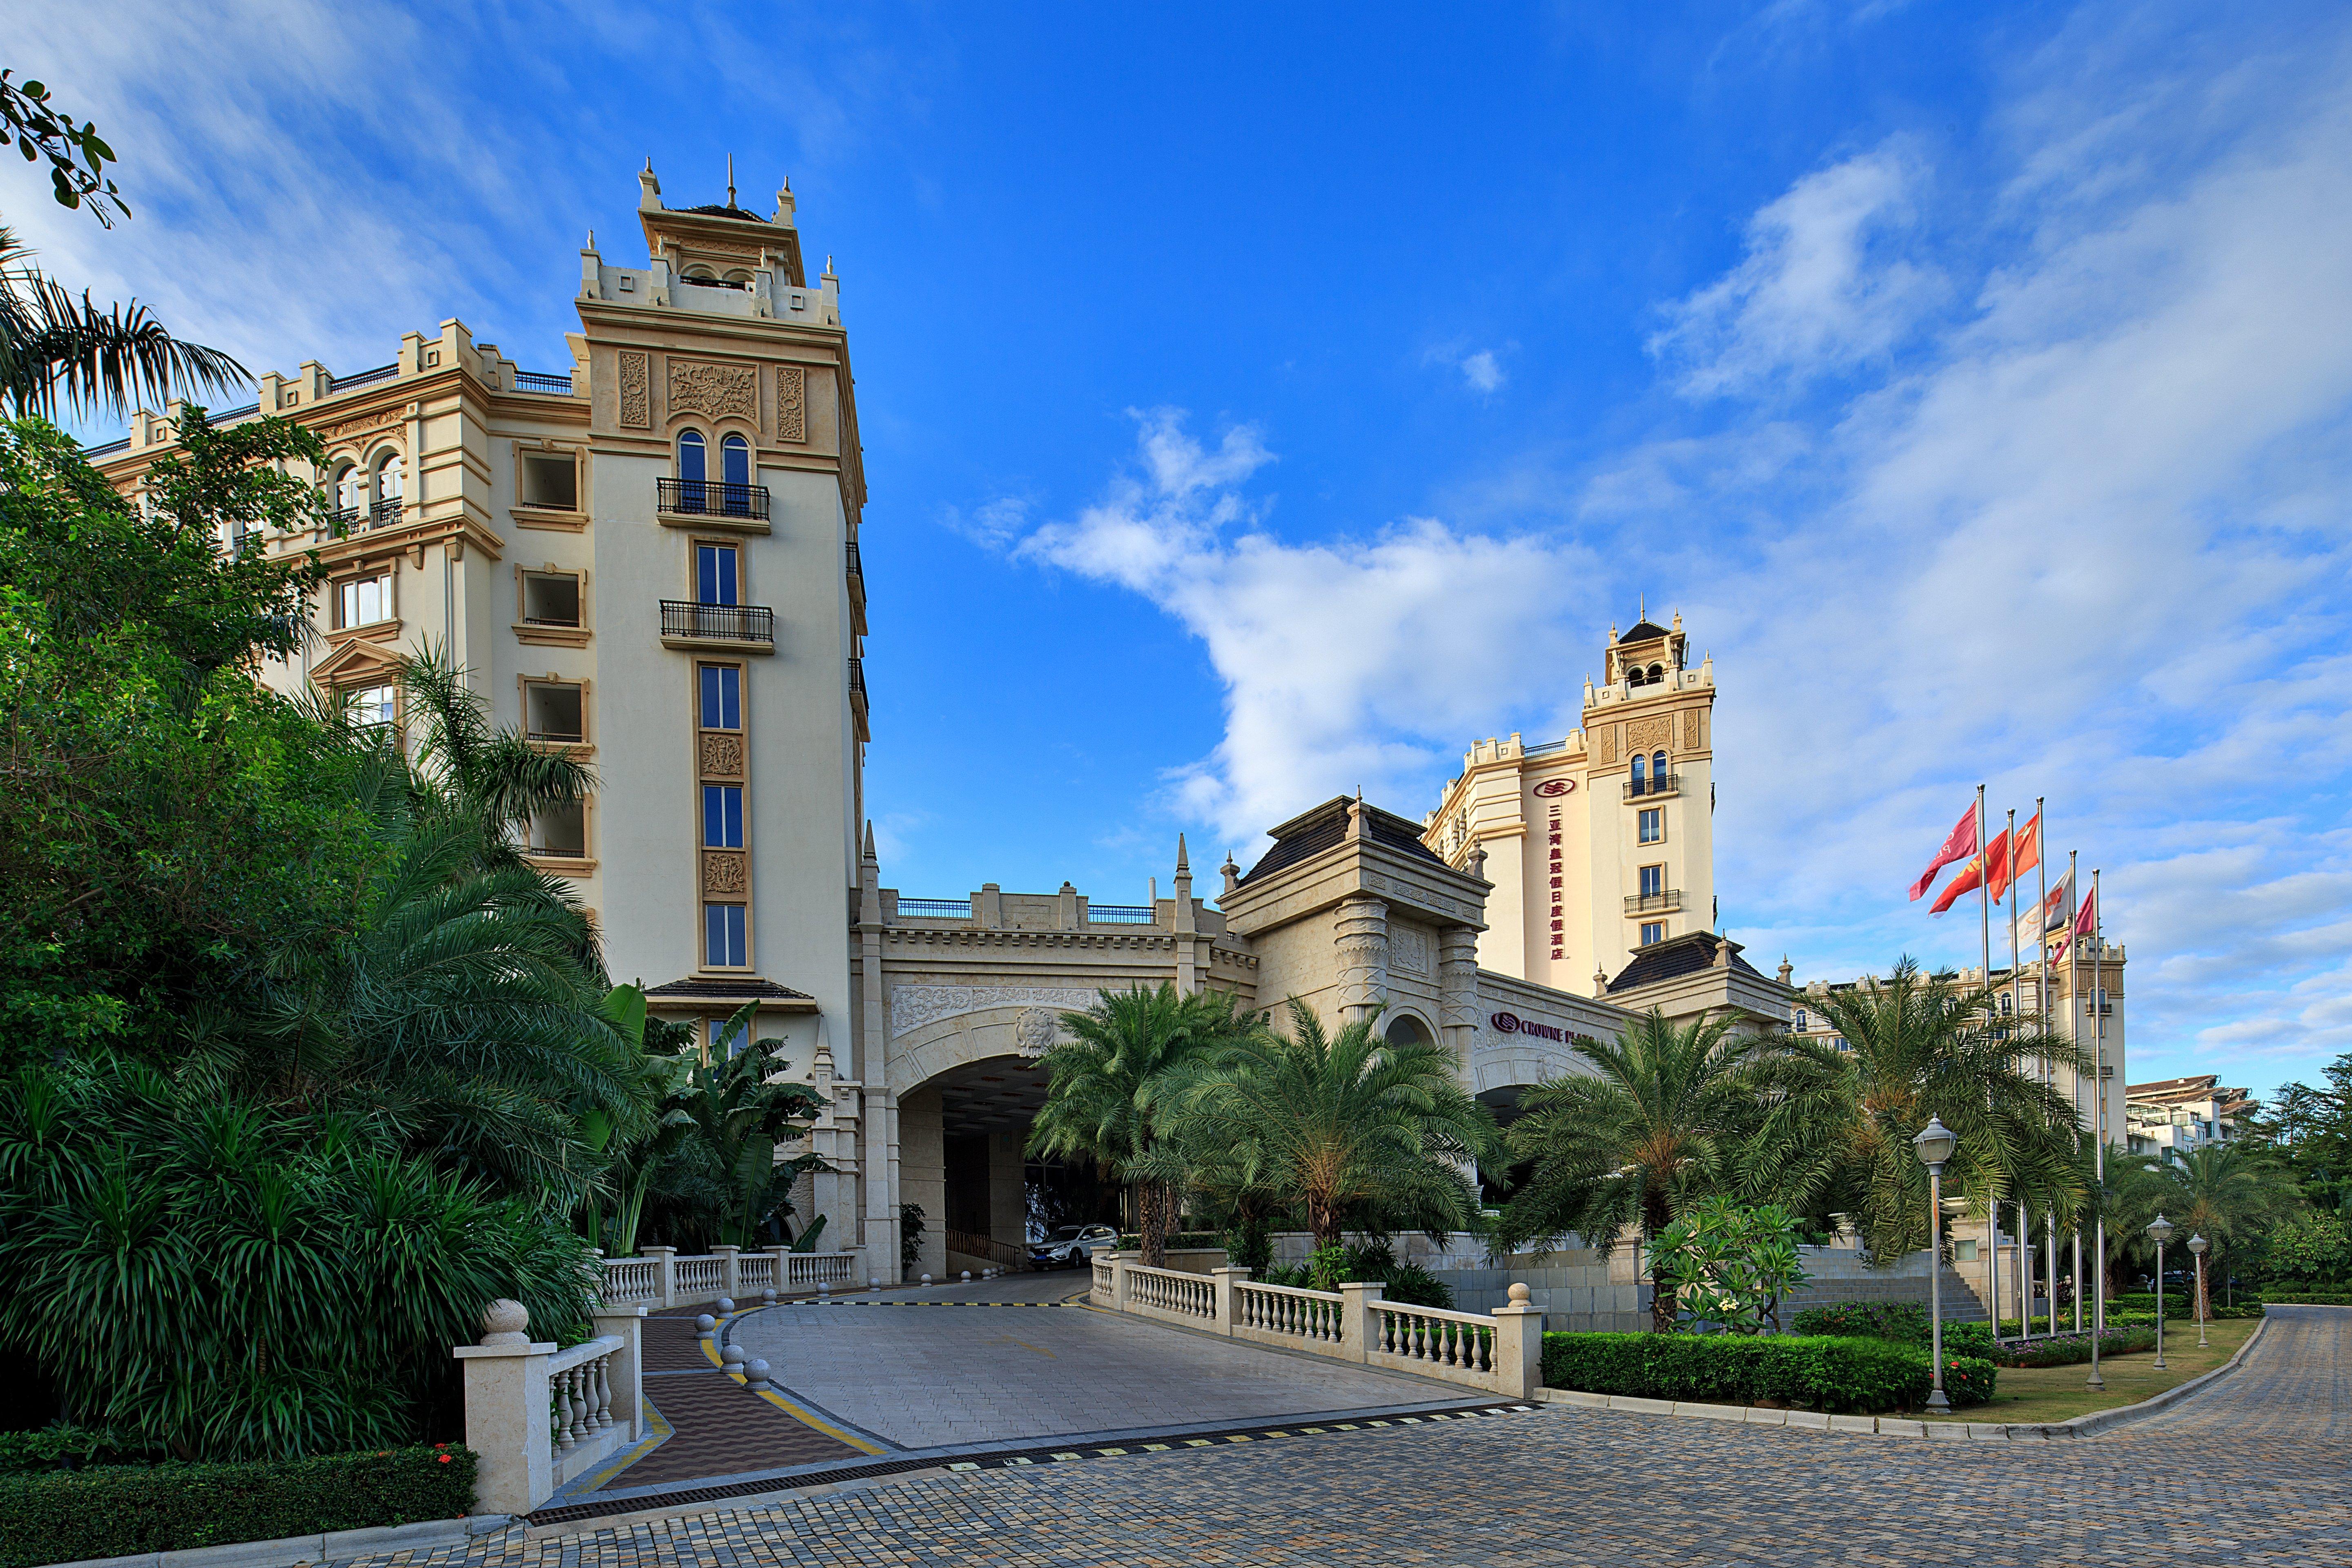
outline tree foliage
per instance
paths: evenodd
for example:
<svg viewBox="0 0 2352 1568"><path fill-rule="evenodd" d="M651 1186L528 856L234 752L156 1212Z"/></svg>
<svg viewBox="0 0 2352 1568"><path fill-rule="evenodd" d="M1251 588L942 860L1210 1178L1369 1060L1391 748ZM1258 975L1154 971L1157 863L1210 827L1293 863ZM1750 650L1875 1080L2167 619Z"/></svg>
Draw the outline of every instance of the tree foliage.
<svg viewBox="0 0 2352 1568"><path fill-rule="evenodd" d="M103 227L111 227L114 215L131 216L105 169L117 156L89 120L76 125L72 116L58 104L47 84L36 79L15 83L13 68L0 69L0 141L12 141L26 163L48 162L53 195L58 204L73 210L86 207Z"/></svg>
<svg viewBox="0 0 2352 1568"><path fill-rule="evenodd" d="M1693 1322L1711 1324L1722 1331L1742 1334L1779 1331L1781 1298L1810 1278L1800 1261L1801 1227L1796 1218L1776 1205L1747 1207L1719 1196L1705 1199L1669 1224L1653 1244L1658 1269L1673 1287L1677 1308Z"/></svg>

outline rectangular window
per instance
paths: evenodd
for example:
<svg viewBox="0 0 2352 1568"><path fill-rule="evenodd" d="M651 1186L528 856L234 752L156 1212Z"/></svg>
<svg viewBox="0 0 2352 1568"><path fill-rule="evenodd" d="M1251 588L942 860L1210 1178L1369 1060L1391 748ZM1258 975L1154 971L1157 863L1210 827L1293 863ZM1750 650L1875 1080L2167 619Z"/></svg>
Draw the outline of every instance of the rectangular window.
<svg viewBox="0 0 2352 1568"><path fill-rule="evenodd" d="M1656 844L1663 841L1663 808L1646 808L1638 812L1638 842L1643 845Z"/></svg>
<svg viewBox="0 0 2352 1568"><path fill-rule="evenodd" d="M393 613L392 577L388 571L378 575L343 582L338 587L336 628L342 629L369 625L391 618Z"/></svg>
<svg viewBox="0 0 2352 1568"><path fill-rule="evenodd" d="M742 789L738 785L707 784L702 786L703 806L703 845L707 847L739 848L743 847Z"/></svg>
<svg viewBox="0 0 2352 1568"><path fill-rule="evenodd" d="M362 729L387 727L394 723L396 717L397 689L390 684L359 689L348 693L354 723Z"/></svg>
<svg viewBox="0 0 2352 1568"><path fill-rule="evenodd" d="M518 475L520 504L527 507L570 511L578 510L577 467L572 453L524 453L520 456Z"/></svg>
<svg viewBox="0 0 2352 1568"><path fill-rule="evenodd" d="M698 602L706 605L734 605L739 602L739 551L734 545L704 543L696 546Z"/></svg>
<svg viewBox="0 0 2352 1568"><path fill-rule="evenodd" d="M699 667L700 685L701 729L740 731L742 727L740 706L740 689L741 669L740 666L706 664Z"/></svg>
<svg viewBox="0 0 2352 1568"><path fill-rule="evenodd" d="M524 684L526 732L529 739L578 743L584 741L584 689L577 684L534 681Z"/></svg>
<svg viewBox="0 0 2352 1568"><path fill-rule="evenodd" d="M739 904L707 904L705 908L705 965L715 968L748 968L746 908Z"/></svg>
<svg viewBox="0 0 2352 1568"><path fill-rule="evenodd" d="M576 627L582 624L580 578L572 574L524 573L522 579L523 599L523 618L527 624Z"/></svg>
<svg viewBox="0 0 2352 1568"><path fill-rule="evenodd" d="M1809 1013L1807 1009L1800 1008L1795 1010L1793 1016L1793 1027L1796 1032L1802 1033L1809 1029Z"/></svg>
<svg viewBox="0 0 2352 1568"><path fill-rule="evenodd" d="M1640 927L1640 946L1646 946L1655 944L1665 940L1665 926L1664 922L1646 922Z"/></svg>
<svg viewBox="0 0 2352 1568"><path fill-rule="evenodd" d="M584 804L575 803L555 806L534 816L530 824L530 843L532 851L541 855L583 858L586 853Z"/></svg>
<svg viewBox="0 0 2352 1568"><path fill-rule="evenodd" d="M1645 899L1661 896L1664 889L1664 869L1663 865L1648 865L1639 868L1639 895Z"/></svg>
<svg viewBox="0 0 2352 1568"><path fill-rule="evenodd" d="M728 1019L713 1017L706 1020L707 1058L714 1061L730 1058L744 1048L747 1031L739 1029L730 1037L728 1033Z"/></svg>

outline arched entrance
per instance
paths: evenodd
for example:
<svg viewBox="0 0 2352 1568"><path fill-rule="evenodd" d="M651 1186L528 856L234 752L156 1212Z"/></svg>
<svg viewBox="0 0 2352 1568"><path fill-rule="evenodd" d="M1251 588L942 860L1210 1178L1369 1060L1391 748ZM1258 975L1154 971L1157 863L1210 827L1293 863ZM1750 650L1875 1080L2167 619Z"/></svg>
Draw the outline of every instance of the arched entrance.
<svg viewBox="0 0 2352 1568"><path fill-rule="evenodd" d="M1031 1004L985 1007L929 1021L893 1040L887 1067L898 1105L900 1204L920 1206L924 1226L914 1271L943 1278L968 1269L1025 1264L1028 1221L1024 1151L1031 1123L1045 1100L1046 1078L1039 1060L1055 1036L1055 1012Z"/></svg>

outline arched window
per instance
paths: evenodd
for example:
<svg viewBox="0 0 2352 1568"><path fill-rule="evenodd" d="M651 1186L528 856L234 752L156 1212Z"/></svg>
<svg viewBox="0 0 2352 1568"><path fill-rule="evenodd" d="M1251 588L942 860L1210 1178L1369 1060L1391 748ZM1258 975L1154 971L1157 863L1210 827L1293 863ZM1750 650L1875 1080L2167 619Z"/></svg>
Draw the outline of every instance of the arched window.
<svg viewBox="0 0 2352 1568"><path fill-rule="evenodd" d="M745 438L740 435L728 435L722 442L722 479L726 484L747 486L751 483L751 450Z"/></svg>
<svg viewBox="0 0 2352 1568"><path fill-rule="evenodd" d="M1644 793L1646 777L1646 759L1637 754L1631 760L1631 790L1633 795L1639 795Z"/></svg>
<svg viewBox="0 0 2352 1568"><path fill-rule="evenodd" d="M339 470L334 480L334 505L340 510L355 515L365 509L368 503L368 475L355 464L347 464Z"/></svg>
<svg viewBox="0 0 2352 1568"><path fill-rule="evenodd" d="M1637 667L1629 667L1624 673L1624 679L1628 687L1639 687L1644 683L1644 673Z"/></svg>
<svg viewBox="0 0 2352 1568"><path fill-rule="evenodd" d="M1667 787L1668 778L1668 760L1666 752L1662 750L1654 752L1652 759L1652 775L1654 782L1654 789L1662 791Z"/></svg>
<svg viewBox="0 0 2352 1568"><path fill-rule="evenodd" d="M398 454L391 454L383 458L375 472L373 488L376 511L379 517L397 518L404 489L404 475L403 459Z"/></svg>
<svg viewBox="0 0 2352 1568"><path fill-rule="evenodd" d="M677 476L680 485L680 510L699 513L705 507L705 483L707 479L707 447L704 438L698 431L689 430L680 433L677 443Z"/></svg>
<svg viewBox="0 0 2352 1568"><path fill-rule="evenodd" d="M1645 684L1662 683L1665 676L1663 665L1654 664L1648 668L1645 677Z"/></svg>

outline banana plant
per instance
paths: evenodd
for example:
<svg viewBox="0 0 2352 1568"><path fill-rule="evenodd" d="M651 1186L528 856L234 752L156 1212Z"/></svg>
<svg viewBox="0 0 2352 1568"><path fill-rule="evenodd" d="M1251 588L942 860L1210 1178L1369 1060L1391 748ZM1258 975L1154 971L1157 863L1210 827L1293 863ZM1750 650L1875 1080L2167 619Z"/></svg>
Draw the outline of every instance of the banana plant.
<svg viewBox="0 0 2352 1568"><path fill-rule="evenodd" d="M782 1145L804 1133L824 1102L813 1086L768 1078L774 1053L786 1043L774 1037L750 1041L758 1006L748 1003L720 1029L716 1059L694 1066L674 1103L688 1119L719 1170L729 1173L730 1184L719 1226L724 1242L741 1247L757 1246L768 1223L790 1212L788 1192L803 1173L830 1168L814 1152L781 1159Z"/></svg>

